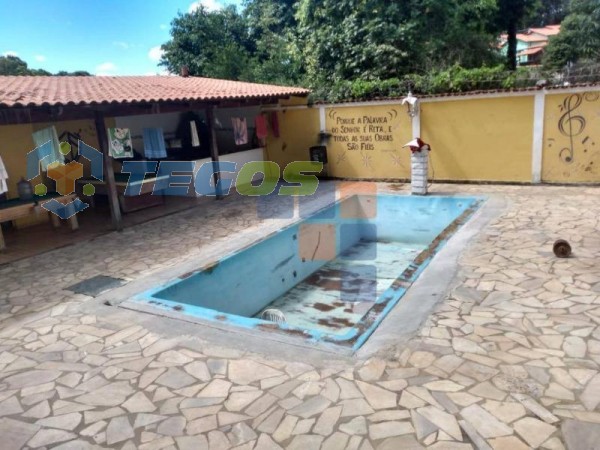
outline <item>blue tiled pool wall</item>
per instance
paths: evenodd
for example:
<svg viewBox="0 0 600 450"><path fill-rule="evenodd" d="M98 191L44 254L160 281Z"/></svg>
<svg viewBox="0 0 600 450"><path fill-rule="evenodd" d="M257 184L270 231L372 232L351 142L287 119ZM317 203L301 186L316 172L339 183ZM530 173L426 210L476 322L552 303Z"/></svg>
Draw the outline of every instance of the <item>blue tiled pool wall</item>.
<svg viewBox="0 0 600 450"><path fill-rule="evenodd" d="M259 242L222 260L210 269L196 273L183 280L174 283L152 296L158 299L169 300L215 310L223 313L249 317L254 316L275 300L323 266L328 261L320 260L301 259L299 252L300 226L310 223L327 223L335 226L336 246L339 254L356 243L360 238L356 220L338 221L332 219L318 220L308 219L290 227L286 228ZM340 208L337 204L328 208L322 212L325 216L335 218L337 214L335 210ZM350 229L345 228L345 236L341 231L341 226L350 224L354 226Z"/></svg>
<svg viewBox="0 0 600 450"><path fill-rule="evenodd" d="M367 220L367 222L376 225L377 240L385 240L398 241L411 244L420 244L427 245L431 242L451 223L465 211L475 202L475 198L445 197L437 197L433 196L425 197L411 196L403 197L388 195L378 195L377 200L377 214L375 219Z"/></svg>
<svg viewBox="0 0 600 450"><path fill-rule="evenodd" d="M301 259L299 252L300 227L312 224L326 224L334 227L336 255L342 254L361 240L372 241L388 240L405 242L411 244L428 244L474 202L473 198L439 197L361 196L352 197L325 209L309 219L284 229L263 240L224 259L209 269L195 273L182 280L176 280L168 286L152 290L152 298L204 308L221 313L251 318L324 265L328 260ZM366 265L370 259L376 259L377 255L368 255Z"/></svg>
<svg viewBox="0 0 600 450"><path fill-rule="evenodd" d="M325 261L302 261L298 256L298 225L281 231L264 240L222 260L210 270L197 273L183 280L176 282L163 290L156 293L153 297L202 307L228 314L233 314L251 318L279 296L283 294L323 265Z"/></svg>

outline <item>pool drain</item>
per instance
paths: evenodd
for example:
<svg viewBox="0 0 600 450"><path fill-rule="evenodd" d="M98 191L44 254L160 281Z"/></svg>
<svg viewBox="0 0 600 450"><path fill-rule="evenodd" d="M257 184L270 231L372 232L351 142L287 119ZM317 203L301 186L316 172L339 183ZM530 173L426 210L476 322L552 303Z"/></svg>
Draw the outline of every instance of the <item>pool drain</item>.
<svg viewBox="0 0 600 450"><path fill-rule="evenodd" d="M262 312L261 315L261 319L277 323L285 323L286 321L285 315L279 310L272 308L271 309L267 309Z"/></svg>

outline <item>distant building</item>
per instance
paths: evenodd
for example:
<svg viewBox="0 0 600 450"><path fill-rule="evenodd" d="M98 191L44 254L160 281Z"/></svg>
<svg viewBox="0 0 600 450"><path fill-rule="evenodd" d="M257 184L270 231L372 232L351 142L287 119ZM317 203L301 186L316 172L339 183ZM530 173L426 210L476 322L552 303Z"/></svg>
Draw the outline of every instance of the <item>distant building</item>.
<svg viewBox="0 0 600 450"><path fill-rule="evenodd" d="M559 34L560 30L560 25L549 25L542 28L529 28L517 34L517 64L522 66L531 65L540 65L544 50L547 45L550 37ZM499 47L502 54L506 55L507 51L507 35L503 33L500 37Z"/></svg>

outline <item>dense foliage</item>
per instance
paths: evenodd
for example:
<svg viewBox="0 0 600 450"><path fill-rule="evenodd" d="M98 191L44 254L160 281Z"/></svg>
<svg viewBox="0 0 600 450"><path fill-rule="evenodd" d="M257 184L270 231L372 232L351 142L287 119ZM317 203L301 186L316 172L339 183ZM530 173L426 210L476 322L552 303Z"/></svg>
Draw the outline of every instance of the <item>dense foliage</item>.
<svg viewBox="0 0 600 450"><path fill-rule="evenodd" d="M44 75L48 76L54 74L42 69L30 69L25 61L16 56L10 55L0 56L0 75L30 75L39 76ZM54 75L61 76L65 76L69 75L74 76L89 76L90 74L85 71L77 71L73 72L61 71Z"/></svg>
<svg viewBox="0 0 600 450"><path fill-rule="evenodd" d="M10 55L0 56L0 75L51 75L50 73L41 69L37 70L33 69L29 69L27 63L16 56Z"/></svg>
<svg viewBox="0 0 600 450"><path fill-rule="evenodd" d="M233 5L213 12L200 7L194 12L178 15L171 24L171 40L163 45L164 55L162 64L175 74L185 65L193 75L282 84L302 84L312 88L317 98L365 98L405 93L408 87L423 93L450 92L478 89L508 88L535 84L534 74L522 69L516 70L516 33L527 26L542 26L563 21L565 32L554 38L549 50L547 70L562 69L566 63L586 59L599 61L598 42L600 35L599 0L408 0L393 2L385 0L247 0L240 12ZM498 50L498 40L501 33L508 35L508 55L503 57Z"/></svg>
<svg viewBox="0 0 600 450"><path fill-rule="evenodd" d="M229 6L216 12L209 12L202 7L191 13L178 16L173 22L171 30L172 40L163 46L165 65L172 72L177 73L182 65L188 66L191 74L201 74L208 77L234 79L243 79L249 77L249 61L250 55L254 49L254 43L250 38L248 27L243 17L239 14L234 6Z"/></svg>
<svg viewBox="0 0 600 450"><path fill-rule="evenodd" d="M329 85L316 87L313 95L317 98L332 101L339 101L347 99L364 100L376 98L403 97L409 89L416 94L457 93L471 91L530 87L536 84L536 79L531 77L530 71L526 69L520 69L516 71L509 71L502 65L469 69L456 65L447 69L434 71L423 75L412 74L401 77L382 80L344 80Z"/></svg>
<svg viewBox="0 0 600 450"><path fill-rule="evenodd" d="M575 63L582 60L600 62L600 0L572 0L570 12L563 22L560 34L551 39L545 55L545 66L551 69L559 69L570 63Z"/></svg>
<svg viewBox="0 0 600 450"><path fill-rule="evenodd" d="M527 20L530 26L540 27L551 24L560 24L567 14L569 8L570 0L537 0L533 7Z"/></svg>

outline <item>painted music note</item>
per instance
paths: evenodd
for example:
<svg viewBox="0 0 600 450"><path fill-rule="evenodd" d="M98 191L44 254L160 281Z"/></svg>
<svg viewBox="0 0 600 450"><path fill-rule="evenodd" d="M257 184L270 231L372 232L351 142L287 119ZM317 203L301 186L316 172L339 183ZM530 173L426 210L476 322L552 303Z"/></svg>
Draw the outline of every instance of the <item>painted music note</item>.
<svg viewBox="0 0 600 450"><path fill-rule="evenodd" d="M600 92L587 92L589 93L585 93L585 100L590 102L594 102L599 100L600 98Z"/></svg>
<svg viewBox="0 0 600 450"><path fill-rule="evenodd" d="M561 149L559 153L559 157L565 164L570 164L574 161L575 155L575 151L574 138L582 134L586 126L586 121L583 116L574 114L581 105L583 101L583 97L579 94L573 94L566 98L560 108L561 112L563 112L559 120L558 125L559 132L564 136L569 137L569 146Z"/></svg>

